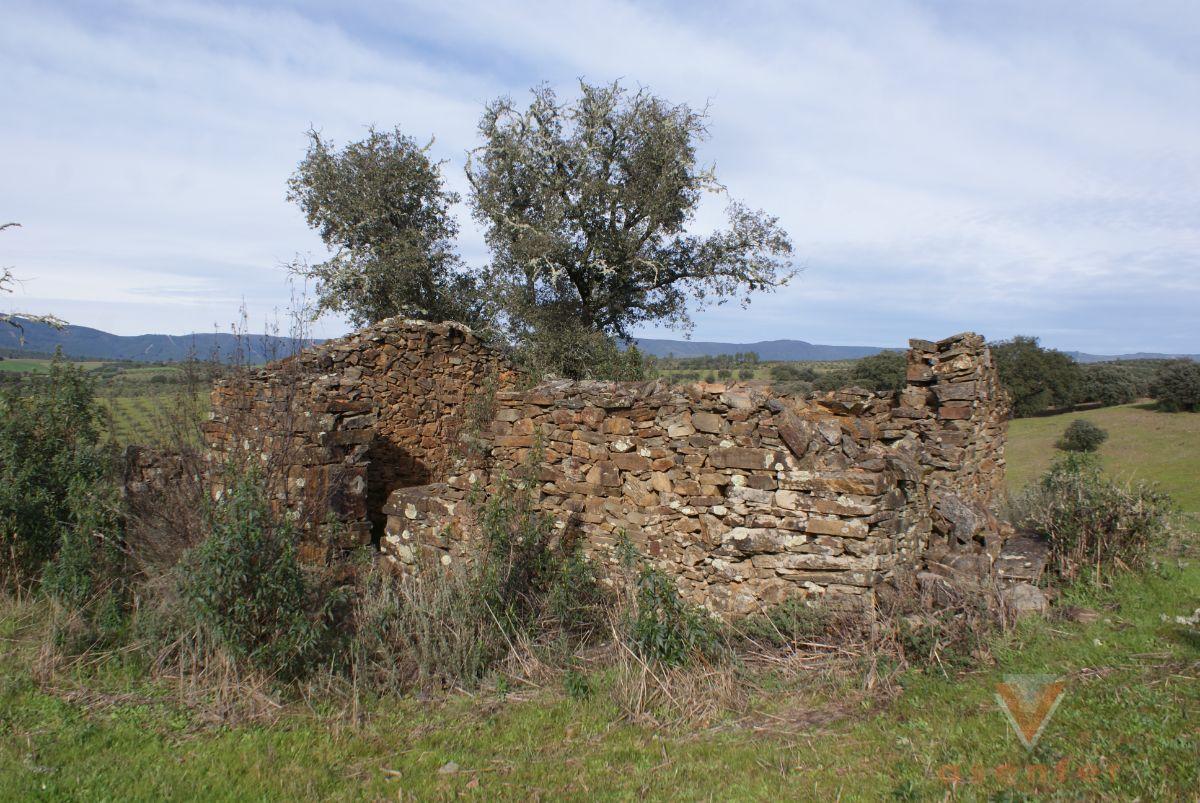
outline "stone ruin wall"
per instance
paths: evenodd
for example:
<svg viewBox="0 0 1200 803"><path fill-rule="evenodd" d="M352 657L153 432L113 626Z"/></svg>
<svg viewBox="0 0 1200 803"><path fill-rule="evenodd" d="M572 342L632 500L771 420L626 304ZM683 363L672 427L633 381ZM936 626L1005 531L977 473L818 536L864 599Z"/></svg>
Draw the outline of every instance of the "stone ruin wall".
<svg viewBox="0 0 1200 803"><path fill-rule="evenodd" d="M455 455L455 444L474 403L497 388L510 386L515 377L508 363L463 326L388 319L342 339L320 345L242 377L219 381L213 390L211 419L203 425L206 445L214 462L249 454L277 466L266 474L287 478L271 490L279 505L299 513L308 533L301 552L315 560L333 548L343 550L369 544L384 526L384 504L391 489L428 483L446 474ZM327 544L329 513L337 520L336 544Z"/></svg>
<svg viewBox="0 0 1200 803"><path fill-rule="evenodd" d="M501 476L517 476L534 461L536 502L603 567L616 563L615 546L624 537L677 581L685 598L723 614L744 614L792 597L821 597L840 607L869 607L875 587L897 571L996 559L999 527L993 513L1002 493L1007 406L984 340L974 334L911 343L906 388L895 395L853 390L799 397L777 397L760 385L576 382L552 381L522 390L511 366L463 326L391 319L214 388L212 417L204 429L211 463L241 456L279 465L286 482L272 490L279 504L310 522L301 553L314 561L375 540L402 572L469 560L478 538L471 497L497 489ZM328 540L330 515L338 520L336 543Z"/></svg>
<svg viewBox="0 0 1200 803"><path fill-rule="evenodd" d="M928 559L992 561L998 552L998 524L991 512L1002 492L1006 405L983 339L970 333L935 343L914 340L909 353L908 384L900 395L845 391L802 398L775 398L767 388L739 385L552 381L533 388L496 393L496 412L481 439L488 454L486 465L466 462L436 485L395 490L389 499L383 551L409 572L429 563L451 564L471 558L477 537L470 499L473 487L496 491L498 476L522 476L532 465L539 505L602 566L616 566L619 540L626 538L677 581L684 596L721 614L745 614L792 597L820 596L835 606L858 608L870 604L873 588L900 568L923 569Z"/></svg>
<svg viewBox="0 0 1200 803"><path fill-rule="evenodd" d="M973 564L976 575L985 572L999 555L1004 528L994 515L1005 498L1005 448L1011 408L989 349L981 336L968 333L934 343L922 340L910 340L906 389L897 395L891 417L894 425L911 429L922 444L921 464L924 472L934 536L923 558L927 567L948 575L955 568Z"/></svg>

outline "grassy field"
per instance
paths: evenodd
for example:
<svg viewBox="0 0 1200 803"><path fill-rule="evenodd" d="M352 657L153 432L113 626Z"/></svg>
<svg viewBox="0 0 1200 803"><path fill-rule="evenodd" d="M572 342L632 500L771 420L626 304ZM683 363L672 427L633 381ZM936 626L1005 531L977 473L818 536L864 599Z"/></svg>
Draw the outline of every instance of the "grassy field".
<svg viewBox="0 0 1200 803"><path fill-rule="evenodd" d="M0 372L20 373L43 374L48 372L51 361L46 359L33 359L9 358L0 360ZM92 370L106 364L98 361L78 361L73 364L88 370Z"/></svg>
<svg viewBox="0 0 1200 803"><path fill-rule="evenodd" d="M105 414L102 423L106 431L120 447L131 444L151 444L157 442L162 426L162 415L174 402L175 396L171 394L150 395L110 396L101 397L100 402Z"/></svg>
<svg viewBox="0 0 1200 803"><path fill-rule="evenodd" d="M1008 464L1007 477L1010 492L1014 493L1046 469L1055 455L1054 444L1071 421L1078 418L1090 421L1108 431L1109 437L1098 451L1106 470L1114 476L1127 480L1147 480L1155 482L1172 495L1184 510L1200 514L1200 414L1175 414L1158 412L1148 402L1047 417L1015 420L1010 424L1010 440L1007 451Z"/></svg>
<svg viewBox="0 0 1200 803"><path fill-rule="evenodd" d="M898 678L902 691L892 699L863 690L856 674L838 682L802 674L759 685L744 716L719 716L705 726L653 727L624 717L611 676L595 675L591 696L577 701L564 693L560 681L427 699L401 698L370 702L354 713L294 703L272 724L211 724L176 703L173 688L145 683L118 661L44 676L35 670L44 617L36 604L8 603L0 624L0 799L148 799L201 796L207 799L686 799L923 800L1130 799L1195 800L1199 786L1200 634L1172 621L1200 606L1200 560L1172 555L1144 574L1126 577L1109 591L1068 590L1067 601L1101 613L1093 622L1028 620L992 643L995 664L961 675L908 671ZM1159 481L1194 501L1198 479L1169 449L1200 452L1200 416L1167 416L1128 406L1090 414L1113 435L1103 455L1113 471ZM1033 753L1020 746L995 702L995 685L1010 673L1052 674L1066 679L1066 695ZM1009 456L1013 478L1032 477L1050 458L1047 447L1072 416L1014 423Z"/></svg>
<svg viewBox="0 0 1200 803"><path fill-rule="evenodd" d="M154 443L160 439L164 414L179 407L180 394L183 390L183 370L178 365L95 361L77 361L73 364L87 371L95 381L97 397L103 410L102 428L119 446ZM51 359L19 358L0 359L0 372L37 376L49 373Z"/></svg>

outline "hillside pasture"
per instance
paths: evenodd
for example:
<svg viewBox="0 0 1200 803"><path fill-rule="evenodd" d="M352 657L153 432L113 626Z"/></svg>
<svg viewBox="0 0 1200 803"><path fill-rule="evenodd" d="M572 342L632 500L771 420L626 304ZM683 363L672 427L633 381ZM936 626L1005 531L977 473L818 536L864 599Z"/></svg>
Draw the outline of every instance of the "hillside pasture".
<svg viewBox="0 0 1200 803"><path fill-rule="evenodd" d="M1134 404L1011 421L1007 454L1007 483L1009 492L1014 494L1047 469L1055 457L1062 454L1053 447L1072 420L1086 420L1106 430L1110 437L1099 447L1098 454L1105 471L1123 481L1152 481L1172 495L1183 510L1193 514L1200 513L1200 414L1159 412L1149 401Z"/></svg>

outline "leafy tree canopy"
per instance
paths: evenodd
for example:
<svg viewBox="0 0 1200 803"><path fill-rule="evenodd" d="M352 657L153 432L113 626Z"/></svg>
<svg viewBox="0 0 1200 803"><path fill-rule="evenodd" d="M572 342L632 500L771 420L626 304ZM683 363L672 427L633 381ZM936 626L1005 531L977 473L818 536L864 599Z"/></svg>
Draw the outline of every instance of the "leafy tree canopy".
<svg viewBox="0 0 1200 803"><path fill-rule="evenodd" d="M1154 382L1152 393L1162 409L1169 411L1200 411L1200 364L1189 361L1177 361L1165 366Z"/></svg>
<svg viewBox="0 0 1200 803"><path fill-rule="evenodd" d="M1067 354L1040 346L1037 337L1017 336L1012 339L991 345L1001 382L1012 398L1014 416L1021 417L1032 415L1054 408L1070 406L1078 400L1082 378L1080 366Z"/></svg>
<svg viewBox="0 0 1200 803"><path fill-rule="evenodd" d="M546 85L534 90L531 104L523 110L506 97L487 105L479 130L485 143L472 154L467 170L476 217L485 225L494 260L490 274L518 336L572 320L606 336L627 337L632 326L649 321L689 329L688 303L718 302L783 285L790 276L791 241L775 219L733 201L728 206L728 227L705 236L687 232L703 196L724 191L711 169L699 164L695 146L706 135L704 112L669 103L642 90L631 92L618 85L596 86L581 82L579 99L565 104Z"/></svg>
<svg viewBox="0 0 1200 803"><path fill-rule="evenodd" d="M430 159L426 148L399 131L383 132L371 128L366 138L339 149L315 131L310 131L308 152L289 181L288 199L297 203L332 253L328 260L317 264L296 264L295 271L316 282L318 310L345 313L355 325L364 325L395 315L435 321L456 320L475 326L485 320L485 307L474 276L465 272L452 244L458 228L449 208L460 198L444 186L439 164Z"/></svg>

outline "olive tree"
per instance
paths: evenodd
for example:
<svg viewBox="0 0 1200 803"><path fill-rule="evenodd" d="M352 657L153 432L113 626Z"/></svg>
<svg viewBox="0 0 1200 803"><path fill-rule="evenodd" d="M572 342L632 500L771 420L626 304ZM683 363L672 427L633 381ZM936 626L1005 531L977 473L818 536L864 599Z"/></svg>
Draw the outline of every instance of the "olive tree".
<svg viewBox="0 0 1200 803"><path fill-rule="evenodd" d="M395 315L437 321L450 319L478 325L485 309L474 276L465 271L452 243L459 229L449 209L460 197L445 188L439 163L430 159L427 148L398 130L387 132L370 129L367 137L340 150L314 130L309 132L309 149L289 182L288 199L297 203L332 253L328 259L317 264L297 263L292 269L316 283L317 310L344 313L355 325L364 325Z"/></svg>
<svg viewBox="0 0 1200 803"><path fill-rule="evenodd" d="M688 231L705 194L725 194L712 169L701 165L695 148L706 135L705 112L669 103L643 90L631 92L616 84L597 86L581 82L579 98L564 104L547 85L535 89L527 109L504 97L489 104L478 127L484 143L470 154L467 169L475 215L484 227L494 257L488 276L519 342L539 330L562 328L596 333L608 338L628 339L630 328L644 322L690 330L689 303L697 307L737 298L746 303L752 291L768 291L785 284L791 274L791 242L775 218L730 200L725 228L704 235Z"/></svg>

